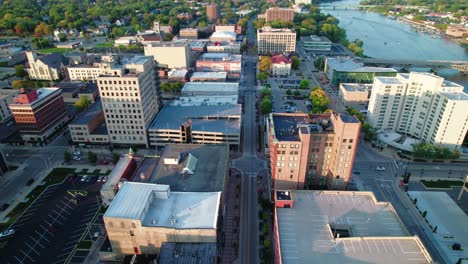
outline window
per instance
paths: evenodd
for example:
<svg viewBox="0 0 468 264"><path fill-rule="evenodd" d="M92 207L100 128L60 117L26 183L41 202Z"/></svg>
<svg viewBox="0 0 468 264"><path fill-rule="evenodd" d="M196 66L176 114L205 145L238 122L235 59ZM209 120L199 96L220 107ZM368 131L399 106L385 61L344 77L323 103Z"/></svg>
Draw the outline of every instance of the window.
<svg viewBox="0 0 468 264"><path fill-rule="evenodd" d="M136 224L134 223L132 223L132 228L136 229Z"/></svg>
<svg viewBox="0 0 468 264"><path fill-rule="evenodd" d="M132 230L129 231L130 235L131 236L135 236L134 231Z"/></svg>

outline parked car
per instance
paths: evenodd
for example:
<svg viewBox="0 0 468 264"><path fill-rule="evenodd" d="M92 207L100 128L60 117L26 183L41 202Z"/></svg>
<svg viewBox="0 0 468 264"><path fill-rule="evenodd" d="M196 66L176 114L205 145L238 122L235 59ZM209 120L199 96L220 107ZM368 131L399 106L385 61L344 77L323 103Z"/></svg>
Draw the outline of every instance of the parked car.
<svg viewBox="0 0 468 264"><path fill-rule="evenodd" d="M104 177L105 176L99 176L97 180L97 182L102 182Z"/></svg>
<svg viewBox="0 0 468 264"><path fill-rule="evenodd" d="M0 212L2 212L6 210L10 205L11 204L5 203L0 207Z"/></svg>
<svg viewBox="0 0 468 264"><path fill-rule="evenodd" d="M73 160L78 161L82 160L81 159L81 156L73 156Z"/></svg>
<svg viewBox="0 0 468 264"><path fill-rule="evenodd" d="M72 154L76 156L82 155L81 154L80 150L75 150Z"/></svg>
<svg viewBox="0 0 468 264"><path fill-rule="evenodd" d="M88 176L82 176L82 179L81 177L80 182L84 182L87 181Z"/></svg>
<svg viewBox="0 0 468 264"><path fill-rule="evenodd" d="M34 182L34 178L33 180L32 178L28 180L26 184L26 186L31 186Z"/></svg>
<svg viewBox="0 0 468 264"><path fill-rule="evenodd" d="M381 167L377 166L376 169L378 171L385 171L385 167Z"/></svg>
<svg viewBox="0 0 468 264"><path fill-rule="evenodd" d="M0 238L5 238L13 235L14 233L15 235L16 230L12 228L8 229L0 233Z"/></svg>

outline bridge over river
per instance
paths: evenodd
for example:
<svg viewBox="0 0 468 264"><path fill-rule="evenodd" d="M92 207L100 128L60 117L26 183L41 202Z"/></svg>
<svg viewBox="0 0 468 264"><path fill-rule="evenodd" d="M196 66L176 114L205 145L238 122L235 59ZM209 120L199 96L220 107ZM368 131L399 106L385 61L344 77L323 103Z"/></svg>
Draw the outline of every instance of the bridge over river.
<svg viewBox="0 0 468 264"><path fill-rule="evenodd" d="M433 60L412 60L390 59L380 59L368 58L364 58L359 60L367 65L372 65L384 67L395 66L404 67L402 68L408 69L412 67L419 67L430 68L434 71L445 68L451 68L456 69L466 74L468 73L468 61L455 61Z"/></svg>

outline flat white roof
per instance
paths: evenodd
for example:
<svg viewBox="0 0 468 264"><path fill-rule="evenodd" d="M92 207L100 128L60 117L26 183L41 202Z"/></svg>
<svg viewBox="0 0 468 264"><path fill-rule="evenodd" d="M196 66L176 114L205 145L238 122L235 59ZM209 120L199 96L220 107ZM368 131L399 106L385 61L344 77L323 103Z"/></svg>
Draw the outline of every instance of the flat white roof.
<svg viewBox="0 0 468 264"><path fill-rule="evenodd" d="M219 206L221 197L221 192L170 192L169 185L164 185L145 183L129 182L125 182L120 189L103 217L110 218L120 218L140 220L143 226L150 227L164 227L180 229L191 229L195 228L206 229L215 229L217 224Z"/></svg>
<svg viewBox="0 0 468 264"><path fill-rule="evenodd" d="M295 191L290 191L293 202L293 208L276 208L281 257L284 264L293 263L311 263L315 262L330 263L430 263L430 257L417 237L408 237L407 233L390 203L376 201L375 196L370 192L324 191ZM334 240L333 235L337 233L336 229L349 230L350 237L341 237Z"/></svg>
<svg viewBox="0 0 468 264"><path fill-rule="evenodd" d="M193 92L233 92L231 93L236 94L238 93L239 85L238 83L216 82L187 82L182 89L182 93Z"/></svg>
<svg viewBox="0 0 468 264"><path fill-rule="evenodd" d="M226 79L227 77L227 72L194 72L191 77L192 78L215 78L217 79L222 78Z"/></svg>
<svg viewBox="0 0 468 264"><path fill-rule="evenodd" d="M368 84L350 83L341 83L340 86L342 86L346 91L355 92L364 92L371 91L373 86L373 84Z"/></svg>
<svg viewBox="0 0 468 264"><path fill-rule="evenodd" d="M234 105L238 103L238 95L212 95L208 96L180 96L175 100L169 102L169 105L176 106L191 106L212 105L229 104Z"/></svg>
<svg viewBox="0 0 468 264"><path fill-rule="evenodd" d="M450 263L456 263L459 258L468 258L468 217L446 192L424 191L409 191L408 194L413 198L417 198L417 205L422 212L427 211L426 219L432 227L437 226L437 232L433 234L438 245L450 259ZM454 243L460 243L465 250L463 251L455 251L450 248Z"/></svg>

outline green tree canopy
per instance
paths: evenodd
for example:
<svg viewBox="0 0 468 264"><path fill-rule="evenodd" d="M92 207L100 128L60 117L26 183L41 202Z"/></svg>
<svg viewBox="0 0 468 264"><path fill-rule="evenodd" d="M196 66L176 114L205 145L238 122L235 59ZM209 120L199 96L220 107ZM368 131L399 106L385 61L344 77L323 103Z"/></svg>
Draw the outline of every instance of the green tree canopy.
<svg viewBox="0 0 468 264"><path fill-rule="evenodd" d="M269 98L265 98L261 101L260 106L260 107L262 114L268 114L272 112L272 102Z"/></svg>
<svg viewBox="0 0 468 264"><path fill-rule="evenodd" d="M315 68L321 71L323 71L325 66L325 58L321 56L319 57L314 60L314 64Z"/></svg>
<svg viewBox="0 0 468 264"><path fill-rule="evenodd" d="M15 75L16 77L20 77L21 78L26 76L27 74L27 72L25 70L25 66L23 65L16 65L15 68Z"/></svg>
<svg viewBox="0 0 468 264"><path fill-rule="evenodd" d="M301 81L299 85L299 89L308 89L310 85L310 81L305 79L301 80Z"/></svg>
<svg viewBox="0 0 468 264"><path fill-rule="evenodd" d="M299 69L300 65L301 65L301 61L299 57L295 56L293 56L291 57L292 61L292 66L291 64L292 69L296 70Z"/></svg>
<svg viewBox="0 0 468 264"><path fill-rule="evenodd" d="M184 85L180 82L165 82L160 84L160 89L164 92L180 92L183 86Z"/></svg>
<svg viewBox="0 0 468 264"><path fill-rule="evenodd" d="M264 72L259 72L257 76L258 80L262 82L262 83L266 81L268 78L269 77L268 74L267 74Z"/></svg>
<svg viewBox="0 0 468 264"><path fill-rule="evenodd" d="M320 88L315 90L310 93L309 98L312 104L312 112L315 113L322 113L327 110L330 103L330 100L323 89Z"/></svg>
<svg viewBox="0 0 468 264"><path fill-rule="evenodd" d="M88 108L89 104L88 97L86 96L80 96L79 101L75 102L74 106L80 111L83 111Z"/></svg>

